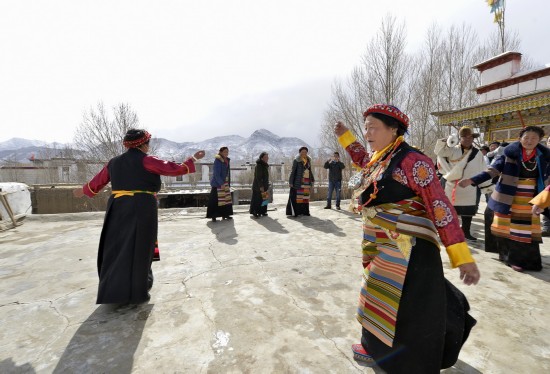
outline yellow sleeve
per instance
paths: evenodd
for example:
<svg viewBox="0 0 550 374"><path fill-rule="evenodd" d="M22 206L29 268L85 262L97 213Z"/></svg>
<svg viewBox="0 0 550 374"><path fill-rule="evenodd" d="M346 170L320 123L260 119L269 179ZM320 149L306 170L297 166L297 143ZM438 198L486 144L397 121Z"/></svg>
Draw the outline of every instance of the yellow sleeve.
<svg viewBox="0 0 550 374"><path fill-rule="evenodd" d="M467 263L471 263L475 262L466 243L465 242L461 242L448 246L446 249L448 256L449 256L452 268L455 268L463 264Z"/></svg>
<svg viewBox="0 0 550 374"><path fill-rule="evenodd" d="M349 130L337 138L341 146L345 149L351 144L356 141L356 139L352 132Z"/></svg>
<svg viewBox="0 0 550 374"><path fill-rule="evenodd" d="M544 209L550 206L550 192L545 189L531 200L528 202L533 205L537 205L539 208Z"/></svg>

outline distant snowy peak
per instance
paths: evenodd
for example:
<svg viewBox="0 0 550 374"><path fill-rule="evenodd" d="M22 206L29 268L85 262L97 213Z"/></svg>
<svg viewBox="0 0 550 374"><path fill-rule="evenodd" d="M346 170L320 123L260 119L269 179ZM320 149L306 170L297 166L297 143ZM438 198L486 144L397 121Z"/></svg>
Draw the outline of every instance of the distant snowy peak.
<svg viewBox="0 0 550 374"><path fill-rule="evenodd" d="M229 157L235 160L255 160L261 152L269 152L272 160L276 161L288 157L293 157L301 146L308 146L303 140L293 137L291 138L281 137L265 129L260 129L253 132L250 137L246 138L237 135L219 136L196 143L191 143L179 144L179 150L175 152L173 148L169 149L163 143L159 143L155 150L156 156L177 160L188 157L198 150L204 149L206 152L206 160L213 158L218 152L221 147L229 147Z"/></svg>
<svg viewBox="0 0 550 374"><path fill-rule="evenodd" d="M189 157L199 150L206 150L206 161L213 159L221 147L229 147L230 158L235 160L250 161L256 160L261 152L268 152L273 163L289 157L293 157L297 154L300 147L306 146L313 150L303 140L293 137L281 137L265 129L260 129L255 131L247 138L237 135L218 136L199 142L186 142L180 143L161 138L152 138L151 145L153 154L163 159L180 162ZM51 149L61 150L70 146L59 143L49 143L41 141L15 138L0 143L0 159L17 160L24 163L32 154L38 155L42 154L47 155L51 154Z"/></svg>
<svg viewBox="0 0 550 374"><path fill-rule="evenodd" d="M48 147L49 143L43 141L37 140L31 140L19 138L12 138L8 140L0 143L0 150L15 150L23 148L32 147ZM61 143L56 143L59 144Z"/></svg>
<svg viewBox="0 0 550 374"><path fill-rule="evenodd" d="M261 129L259 130L254 131L248 139L249 140L258 138L263 139L271 139L278 140L282 138L265 129Z"/></svg>

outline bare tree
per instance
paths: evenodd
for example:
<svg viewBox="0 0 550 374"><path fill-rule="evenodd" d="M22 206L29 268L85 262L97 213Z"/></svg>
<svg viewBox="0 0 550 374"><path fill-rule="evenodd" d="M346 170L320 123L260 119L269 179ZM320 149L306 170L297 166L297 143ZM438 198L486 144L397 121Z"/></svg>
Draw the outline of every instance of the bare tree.
<svg viewBox="0 0 550 374"><path fill-rule="evenodd" d="M472 106L478 103L476 88L481 84L479 75L471 67L500 53L498 39L502 39L507 49L520 50L520 40L517 33L505 33L503 39L496 30L483 44L471 27L464 24L460 26L452 25L444 30L435 23L428 29L423 47L413 55L406 54L404 50L406 37L404 24L398 22L389 15L383 20L380 30L367 45L366 51L359 64L346 79L335 81L332 88L332 99L325 113L320 136L321 144L332 149L337 149L338 145L332 130L336 121L342 120L364 145L362 111L374 103L386 103L395 105L404 111L409 116L411 124L407 141L432 156L434 140L448 135L449 129L438 126L437 118L431 115L432 112L451 110ZM524 55L522 63L522 69L530 69L536 65Z"/></svg>
<svg viewBox="0 0 550 374"><path fill-rule="evenodd" d="M77 128L74 138L74 143L77 148L85 153L87 158L96 160L100 162L105 162L114 157L124 152L122 141L127 130L131 128L135 128L139 126L139 121L137 115L128 104L121 103L113 108L114 119L109 118L104 107L103 103L99 102L96 108L92 108L87 112L84 113L82 122Z"/></svg>
<svg viewBox="0 0 550 374"><path fill-rule="evenodd" d="M393 16L388 14L382 21L381 27L379 31L367 46L367 50L362 59L362 63L366 78L371 83L366 85L371 89L367 92L371 102L381 102L398 105L402 102L403 86L407 77L407 57L405 53L406 39L405 23L398 23Z"/></svg>
<svg viewBox="0 0 550 374"><path fill-rule="evenodd" d="M410 102L407 106L409 116L414 123L410 127L410 143L416 146L428 154L432 153L431 146L437 138L441 137L439 127L437 127L436 120L431 114L434 108L437 104L437 97L441 87L440 77L442 73L442 62L440 57L443 46L442 36L441 38L442 30L437 24L433 24L427 31L425 42L415 61L415 73L410 75L408 91L411 97Z"/></svg>
<svg viewBox="0 0 550 374"><path fill-rule="evenodd" d="M339 120L343 121L355 135L358 140L367 146L363 136L363 120L362 113L369 105L380 102L398 105L410 103L411 99L404 91L407 75L407 57L404 50L406 35L404 23L398 23L393 16L387 15L383 20L379 31L368 45L359 65L355 68L345 83L337 81L333 84L332 90L333 100L325 114L325 118L321 132L321 141L323 145L332 149L340 149L332 134L335 122Z"/></svg>

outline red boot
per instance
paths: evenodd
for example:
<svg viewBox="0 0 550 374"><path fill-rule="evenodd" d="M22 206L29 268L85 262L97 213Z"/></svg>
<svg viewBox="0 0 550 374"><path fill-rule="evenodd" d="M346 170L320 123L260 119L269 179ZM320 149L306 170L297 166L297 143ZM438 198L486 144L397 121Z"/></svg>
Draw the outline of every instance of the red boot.
<svg viewBox="0 0 550 374"><path fill-rule="evenodd" d="M371 367L376 365L374 360L371 355L368 354L362 345L363 344L353 344L352 347L353 354L353 358L360 364L363 366Z"/></svg>

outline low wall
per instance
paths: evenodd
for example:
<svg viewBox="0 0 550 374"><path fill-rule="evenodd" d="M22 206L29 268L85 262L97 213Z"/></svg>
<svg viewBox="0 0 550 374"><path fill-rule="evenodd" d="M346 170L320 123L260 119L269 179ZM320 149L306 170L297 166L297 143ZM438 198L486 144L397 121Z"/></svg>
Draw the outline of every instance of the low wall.
<svg viewBox="0 0 550 374"><path fill-rule="evenodd" d="M105 211L108 199L111 193L109 188L105 189L92 198L84 197L76 199L73 195L73 189L81 187L76 185L35 185L30 188L31 193L32 211L33 214L46 214L69 213L100 211ZM159 208L191 207L199 207L206 206L208 202L208 195L202 194L198 195L177 195L159 199ZM248 204L251 198L252 192L250 188L236 189L234 195L234 203L238 201L244 204ZM322 187L315 187L311 195L311 201L321 201L326 199L328 187L324 186ZM346 189L342 189L342 199L348 199L350 196L350 190Z"/></svg>
<svg viewBox="0 0 550 374"><path fill-rule="evenodd" d="M105 189L92 198L85 197L77 198L73 196L73 190L81 186L71 185L56 185L46 186L43 185L39 186L32 186L31 189L32 214L39 214L75 213L79 212L106 211L107 201L111 193L111 189Z"/></svg>

